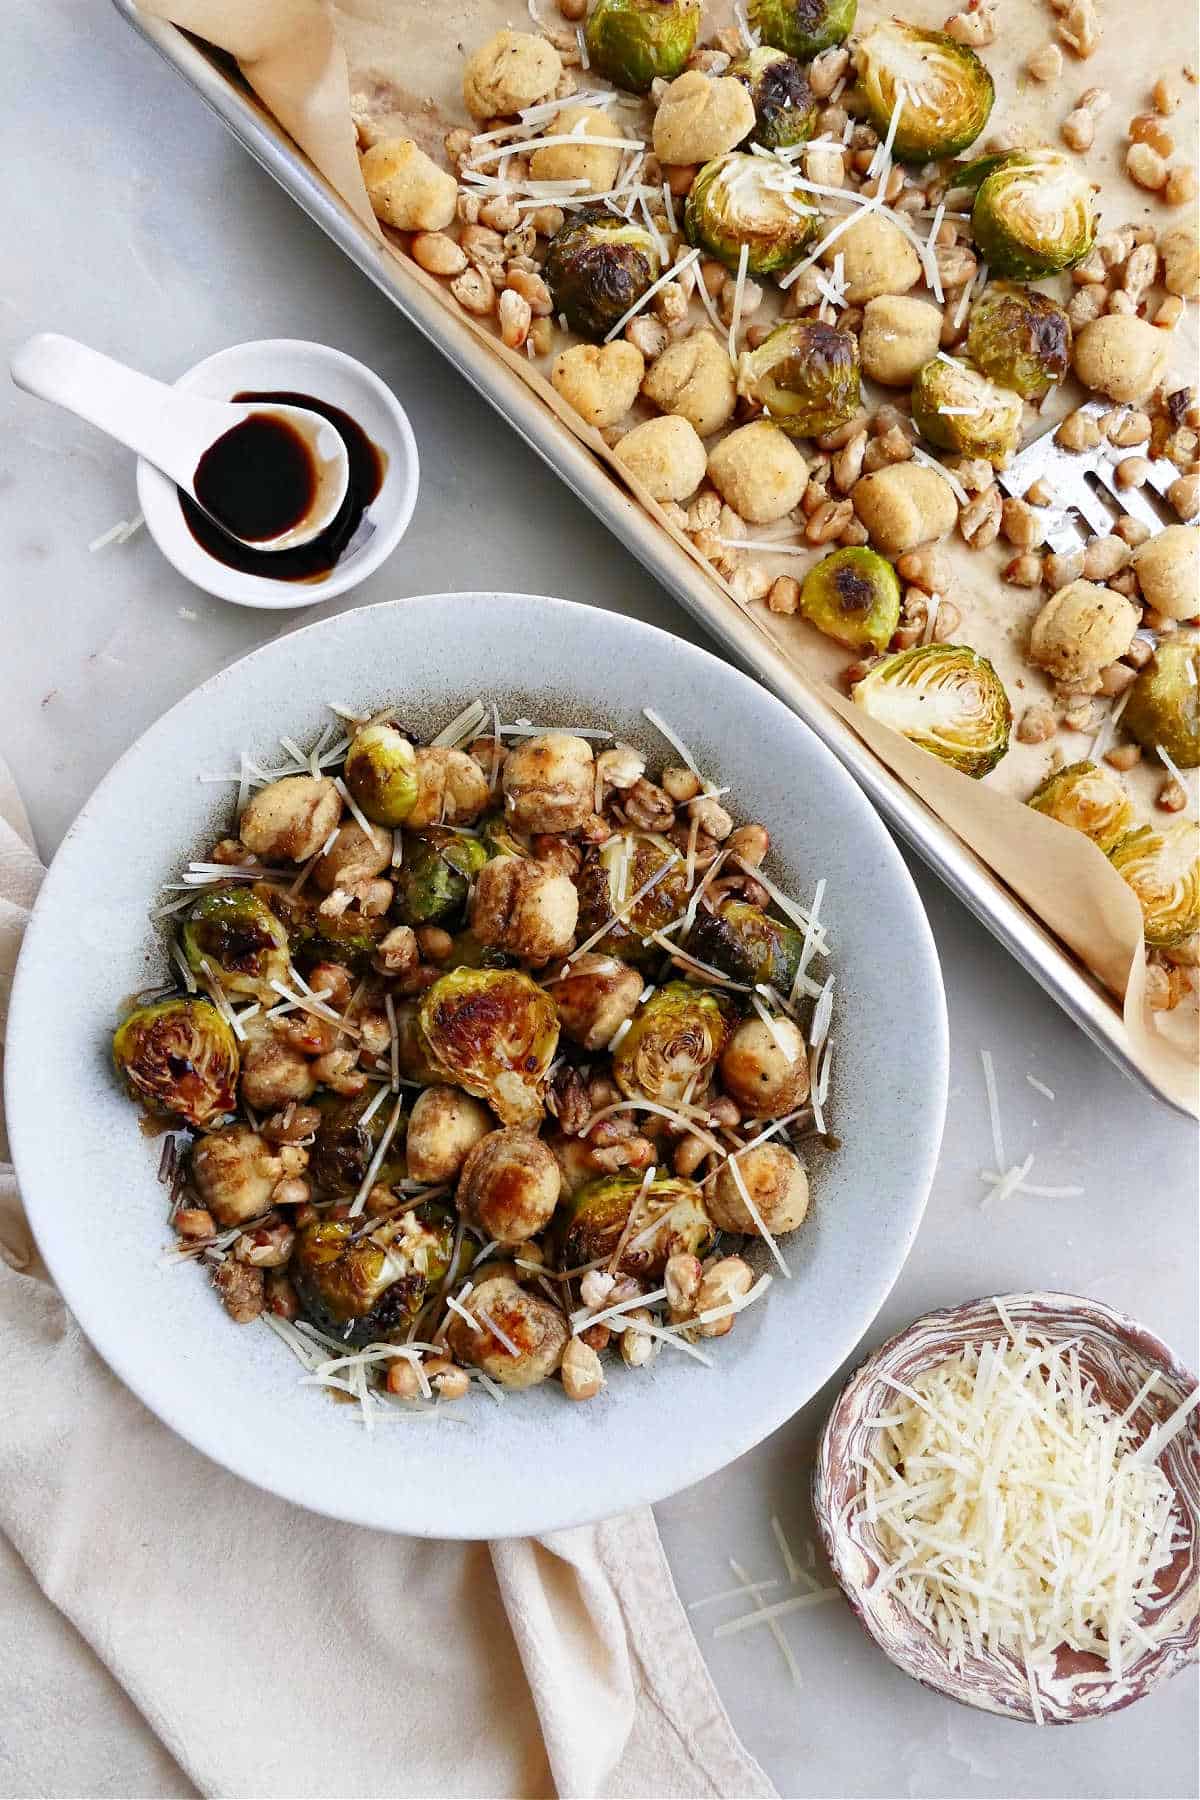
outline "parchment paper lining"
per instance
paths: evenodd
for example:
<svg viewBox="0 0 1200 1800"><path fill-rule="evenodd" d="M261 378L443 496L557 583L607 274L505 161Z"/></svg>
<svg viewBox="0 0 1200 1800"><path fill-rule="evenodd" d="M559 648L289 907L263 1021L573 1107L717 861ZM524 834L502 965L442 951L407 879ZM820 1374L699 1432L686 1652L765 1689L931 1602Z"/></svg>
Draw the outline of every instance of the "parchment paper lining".
<svg viewBox="0 0 1200 1800"><path fill-rule="evenodd" d="M1194 1005L1156 1016L1146 1008L1141 914L1135 899L1103 855L1082 836L1030 811L1022 802L1047 768L1047 747L1014 746L986 783L973 782L864 716L836 685L845 655L796 619L773 616L762 604L743 604L616 458L600 436L557 396L542 365L503 346L494 331L460 309L444 284L420 269L376 223L360 176L349 93L366 93L376 124L413 137L440 161L443 132L466 121L459 92L462 55L505 24L521 30L528 22L514 6L495 0L347 0L325 7L320 0L147 0L145 7L234 55L248 83L354 213L396 257L406 278L433 295L551 409L561 428L584 444L670 536L690 562L689 581L713 582L787 661L793 673L953 830L1112 994L1122 998L1125 1028L1138 1065L1163 1094L1198 1112ZM1104 84L1118 97L1100 120L1093 162L1107 222L1115 225L1147 216L1158 225L1176 216L1133 188L1120 172L1125 122L1162 69L1178 70L1192 53L1184 5L1153 9L1158 50L1152 68L1128 69L1127 13L1086 65L1068 63L1063 91ZM1021 652L1039 597L999 583L1000 552L974 552L952 543L953 595L964 611L963 637L992 658L1010 691L1015 715L1048 692ZM1018 72L1030 50L1053 35L1053 15L1044 0L1005 0L1001 41L985 53L999 93L992 124L1035 121L1048 140L1073 99L1037 88ZM1153 797L1163 770L1149 763L1129 781L1142 816L1154 818ZM947 0L906 0L905 17L940 26ZM1186 154L1194 133L1195 89L1171 125ZM1173 368L1184 381L1194 360L1193 335L1179 345ZM757 557L776 573L802 574L804 559ZM1089 734L1064 745L1071 760L1087 754ZM1060 394L1047 422L1075 401ZM861 18L889 8L863 4ZM546 0L548 23L563 24Z"/></svg>

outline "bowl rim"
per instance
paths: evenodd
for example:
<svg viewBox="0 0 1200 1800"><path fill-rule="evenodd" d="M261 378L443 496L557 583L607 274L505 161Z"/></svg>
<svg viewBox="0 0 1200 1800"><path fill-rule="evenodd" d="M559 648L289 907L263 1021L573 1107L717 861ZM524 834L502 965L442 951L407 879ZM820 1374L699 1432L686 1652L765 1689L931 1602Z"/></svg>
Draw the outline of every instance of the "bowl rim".
<svg viewBox="0 0 1200 1800"><path fill-rule="evenodd" d="M413 609L460 606L465 602L514 602L543 616L530 622L530 641L554 641L554 618L592 613L590 607L548 596L477 591L400 598L340 613L270 639L181 698L129 747L86 801L49 869L33 911L13 984L5 1084L11 1145L34 1237L60 1292L90 1343L140 1401L195 1448L235 1474L285 1499L351 1523L421 1536L477 1539L500 1535L525 1535L592 1522L636 1505L654 1503L712 1474L752 1448L799 1410L866 1333L907 1261L927 1203L944 1127L949 1057L945 992L932 931L911 874L871 804L801 719L734 665L655 626L604 610L594 616L622 634L635 658L638 641L695 664L698 680L709 663L779 716L782 728L806 738L809 746L859 816L874 863L888 862L897 893L907 900L911 960L919 962L927 978L929 1042L923 1066L923 1113L910 1156L911 1196L886 1264L874 1272L830 1347L826 1374L790 1389L786 1382L724 1430L714 1451L699 1433L676 1473L651 1480L639 1469L624 1472L615 1499L598 1488L548 1518L536 1490L507 1497L498 1518L466 1517L397 1516L396 1506L365 1490L337 1504L304 1493L290 1470L265 1467L254 1455L232 1453L219 1434L193 1421L108 1313L94 1288L59 1276L53 1205L31 1197L46 1181L46 1153L36 1126L36 988L44 977L41 938L50 931L54 900L95 811L176 719L256 661L295 657L297 640L309 633L331 638L350 621L379 620L387 613L414 626ZM551 678L534 664L528 689L548 688ZM638 701L622 699L621 707L632 711Z"/></svg>
<svg viewBox="0 0 1200 1800"><path fill-rule="evenodd" d="M811 1481L812 1503L817 1532L832 1571L861 1629L894 1665L932 1693L1018 1723L1039 1724L1029 1701L1023 1696L1017 1704L992 1705L979 1685L969 1691L949 1670L943 1683L923 1665L916 1668L891 1636L885 1640L873 1611L863 1600L867 1589L847 1569L844 1552L850 1536L840 1515L846 1501L834 1502L836 1484L831 1472L831 1444L835 1432L847 1429L856 1412L867 1402L872 1382L908 1342L930 1333L958 1339L966 1322L998 1301L1014 1319L1032 1302L1053 1313L1057 1323L1074 1314L1087 1330L1101 1324L1145 1363L1157 1365L1171 1384L1189 1393L1200 1384L1195 1374L1160 1336L1130 1315L1094 1297L1054 1290L1034 1290L982 1295L925 1313L872 1349L845 1378L821 1428ZM1196 1606L1182 1643L1160 1646L1133 1686L1128 1675L1113 1685L1112 1698L1084 1705L1075 1701L1067 1713L1045 1708L1042 1723L1053 1726L1080 1723L1121 1711L1196 1660L1200 1636L1200 1605ZM937 1361L954 1352L941 1343L935 1347ZM934 1643L926 1629L914 1624L914 1634ZM997 1331L1005 1329L997 1313Z"/></svg>

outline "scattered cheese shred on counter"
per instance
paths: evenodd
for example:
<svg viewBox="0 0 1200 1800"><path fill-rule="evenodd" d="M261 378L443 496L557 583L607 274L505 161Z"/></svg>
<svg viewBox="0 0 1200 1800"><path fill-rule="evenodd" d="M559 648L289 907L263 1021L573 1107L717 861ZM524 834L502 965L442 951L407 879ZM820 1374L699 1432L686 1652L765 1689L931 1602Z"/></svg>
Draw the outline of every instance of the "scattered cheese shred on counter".
<svg viewBox="0 0 1200 1800"><path fill-rule="evenodd" d="M1155 1643L1156 1621L1148 1615L1158 1575L1183 1541L1173 1488L1152 1461L1200 1397L1199 1389L1139 1448L1132 1415L1156 1382L1153 1376L1122 1415L1116 1416L1080 1367L1073 1340L1055 1344L1013 1322L996 1302L1004 1332L921 1371L908 1383L883 1376L898 1397L894 1409L877 1421L879 1437L865 1458L855 1523L868 1527L888 1560L880 1579L936 1637L957 1669L968 1655L1005 1653L1027 1672L1033 1712L1039 1717L1059 1645L1100 1656L1119 1679L1135 1653Z"/></svg>

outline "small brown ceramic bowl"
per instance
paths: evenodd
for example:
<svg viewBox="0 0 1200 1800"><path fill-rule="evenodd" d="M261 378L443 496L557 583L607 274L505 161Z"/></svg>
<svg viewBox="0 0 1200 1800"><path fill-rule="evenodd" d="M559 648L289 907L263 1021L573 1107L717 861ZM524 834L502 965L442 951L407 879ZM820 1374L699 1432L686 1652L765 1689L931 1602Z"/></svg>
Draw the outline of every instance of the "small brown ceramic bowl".
<svg viewBox="0 0 1200 1800"><path fill-rule="evenodd" d="M895 1403L895 1392L881 1377L904 1380L968 1346L995 1340L1003 1330L994 1299L984 1298L923 1317L871 1354L844 1387L823 1429L813 1480L814 1512L834 1574L864 1629L898 1666L927 1687L969 1705L1019 1720L1036 1721L1022 1663L1006 1654L966 1656L960 1669L954 1669L937 1639L890 1590L871 1598L885 1560L869 1523L847 1521L850 1505L861 1485L861 1459L879 1431L866 1423ZM1038 1682L1039 1699L1044 1723L1065 1724L1121 1710L1196 1657L1200 1620L1197 1568L1200 1557L1200 1421L1194 1413L1165 1450L1158 1464L1175 1490L1185 1541L1157 1580L1151 1618L1168 1621L1167 1635L1114 1678L1100 1657L1059 1648L1052 1675ZM1076 1338L1081 1369L1116 1414L1123 1413L1153 1369L1160 1380L1131 1417L1141 1440L1192 1393L1198 1381L1157 1337L1134 1321L1088 1298L1043 1292L999 1297L1012 1321L1051 1341Z"/></svg>

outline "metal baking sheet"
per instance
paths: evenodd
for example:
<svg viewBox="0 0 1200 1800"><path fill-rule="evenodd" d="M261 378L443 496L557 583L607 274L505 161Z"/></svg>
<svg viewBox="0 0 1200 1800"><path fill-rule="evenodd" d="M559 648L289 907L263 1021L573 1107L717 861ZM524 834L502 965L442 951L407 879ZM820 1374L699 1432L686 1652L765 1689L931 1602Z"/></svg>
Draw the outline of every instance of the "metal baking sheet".
<svg viewBox="0 0 1200 1800"><path fill-rule="evenodd" d="M726 596L714 587L706 595L687 556L637 505L498 357L490 355L453 313L405 276L404 264L373 239L231 69L228 59L169 23L140 15L133 0L112 0L119 13L182 76L255 159L495 409L564 482L733 657L795 711L849 770L898 833L1121 1071L1162 1098L1131 1057L1119 1008L1104 988L1070 956L984 863L867 749Z"/></svg>

